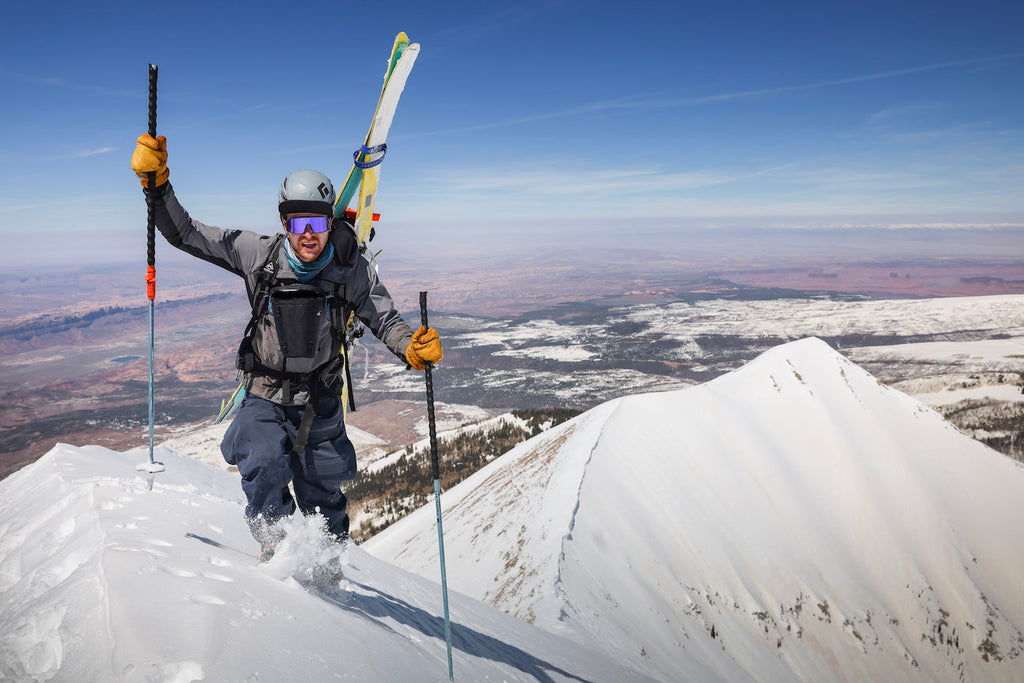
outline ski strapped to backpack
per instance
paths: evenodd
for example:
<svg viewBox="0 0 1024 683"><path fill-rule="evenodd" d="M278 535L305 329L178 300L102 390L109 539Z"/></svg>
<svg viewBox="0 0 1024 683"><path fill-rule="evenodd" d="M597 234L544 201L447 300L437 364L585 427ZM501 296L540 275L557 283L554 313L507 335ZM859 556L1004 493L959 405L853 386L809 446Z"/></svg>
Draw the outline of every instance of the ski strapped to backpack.
<svg viewBox="0 0 1024 683"><path fill-rule="evenodd" d="M419 44L409 42L408 36L401 31L395 39L377 106L364 142L353 154L354 164L344 185L335 202L334 208L336 217L344 217L352 220L358 247L374 267L376 254L368 251L368 244L374 237L374 224L380 217L374 210L381 164L387 151L386 139L395 115L398 103L419 52ZM356 345L364 330L351 314L346 324L345 351L346 372L349 372L350 360L348 350ZM347 206L359 187L359 198L355 211ZM352 385L349 377L346 387L351 397Z"/></svg>
<svg viewBox="0 0 1024 683"><path fill-rule="evenodd" d="M335 215L341 218L356 193L356 189L361 187L365 170L379 164L383 159L383 154L386 150L385 140L400 96L419 50L419 44L411 44L405 32L400 32L395 39L388 62L381 91L371 124L363 144L354 154L354 164L335 202ZM369 157L378 147L382 156L374 162ZM360 236L360 244L366 237ZM364 207L360 201L360 211Z"/></svg>
<svg viewBox="0 0 1024 683"><path fill-rule="evenodd" d="M354 154L354 165L335 203L335 216L342 217L358 186L359 190L359 200L356 208L357 214L354 223L358 242L362 247L367 242L374 218L373 212L379 178L379 167L387 150L386 139L397 109L398 103L421 47L416 43L411 43L405 32L400 32L396 37L385 75L380 97L370 127L363 144Z"/></svg>

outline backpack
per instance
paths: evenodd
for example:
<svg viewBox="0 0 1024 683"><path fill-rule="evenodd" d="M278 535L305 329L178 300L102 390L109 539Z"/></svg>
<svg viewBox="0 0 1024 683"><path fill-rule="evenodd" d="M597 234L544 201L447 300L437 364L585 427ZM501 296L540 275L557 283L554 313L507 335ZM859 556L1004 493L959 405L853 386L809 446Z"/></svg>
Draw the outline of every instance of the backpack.
<svg viewBox="0 0 1024 683"><path fill-rule="evenodd" d="M349 364L350 338L348 327L353 317L345 293L345 283L334 283L333 293L326 293L316 286L297 284L281 285L278 281L280 247L285 235L278 234L266 259L258 271L251 297L252 315L246 327L236 355L239 385L229 401L223 402L217 423L226 418L241 401L244 382L242 375L258 370L263 374L281 379L285 402L291 401L292 387L305 383L313 400L317 396L346 394L347 410L356 411ZM272 310L284 362L282 368L270 368L260 362L252 345L260 320L268 310ZM332 343L329 360L313 368L311 364L317 350L308 346L309 335L303 337L303 325L308 326L311 316L317 315L319 305L329 315ZM332 346L337 342L338 346L336 354Z"/></svg>

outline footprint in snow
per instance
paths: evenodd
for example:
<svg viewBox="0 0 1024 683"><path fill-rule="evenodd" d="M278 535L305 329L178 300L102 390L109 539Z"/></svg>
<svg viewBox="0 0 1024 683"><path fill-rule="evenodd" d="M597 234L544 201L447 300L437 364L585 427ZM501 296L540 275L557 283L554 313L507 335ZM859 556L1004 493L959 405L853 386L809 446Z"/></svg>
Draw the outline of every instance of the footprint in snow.
<svg viewBox="0 0 1024 683"><path fill-rule="evenodd" d="M200 604L222 606L228 604L223 600L213 596L202 596L188 595L187 599L196 604Z"/></svg>
<svg viewBox="0 0 1024 683"><path fill-rule="evenodd" d="M162 570L169 574L183 578L194 578L198 576L198 573L190 570L171 567L163 567Z"/></svg>
<svg viewBox="0 0 1024 683"><path fill-rule="evenodd" d="M128 552L140 552L145 553L155 558L164 559L169 557L168 553L148 548L143 548L131 546L126 546L117 544L113 544L107 547L112 550Z"/></svg>
<svg viewBox="0 0 1024 683"><path fill-rule="evenodd" d="M201 559L216 567L225 568L229 568L234 566L233 563L228 560L218 557L207 556Z"/></svg>

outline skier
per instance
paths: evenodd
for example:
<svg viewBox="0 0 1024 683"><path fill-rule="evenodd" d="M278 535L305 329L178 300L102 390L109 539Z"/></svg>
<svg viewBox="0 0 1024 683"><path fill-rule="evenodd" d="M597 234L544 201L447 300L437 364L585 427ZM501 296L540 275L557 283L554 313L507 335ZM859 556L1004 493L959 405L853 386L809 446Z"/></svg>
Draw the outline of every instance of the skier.
<svg viewBox="0 0 1024 683"><path fill-rule="evenodd" d="M252 312L236 360L246 395L220 447L226 462L237 466L248 503L244 514L255 539L260 543L260 561L268 561L283 536L280 521L298 508L305 514L321 513L339 544L347 541L349 519L341 483L356 476L356 453L346 433L340 395L345 371L341 350L348 318L353 313L397 356L417 370L442 360L443 350L436 330L422 327L414 333L396 310L390 295L360 251L350 222L333 219L335 194L331 181L320 172L299 169L285 178L279 191L279 215L285 234L275 237L242 230L225 230L192 220L179 203L170 184L165 137L139 136L131 162L155 215L156 226L172 246L244 277ZM154 187L149 187L147 173L156 172ZM287 485L294 487L294 501Z"/></svg>

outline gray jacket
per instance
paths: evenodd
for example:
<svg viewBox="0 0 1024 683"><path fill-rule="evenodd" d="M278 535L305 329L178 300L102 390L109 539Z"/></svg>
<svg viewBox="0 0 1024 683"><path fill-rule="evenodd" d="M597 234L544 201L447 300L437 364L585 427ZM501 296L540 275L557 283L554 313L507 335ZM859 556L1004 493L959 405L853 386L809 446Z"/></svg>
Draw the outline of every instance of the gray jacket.
<svg viewBox="0 0 1024 683"><path fill-rule="evenodd" d="M156 226L172 246L223 268L244 278L250 305L254 304L259 272L267 261L277 237L243 230L227 230L203 224L191 218L176 198L170 182L152 191L146 191L153 205ZM368 261L354 249L354 235L348 249L336 247L334 259L309 283L328 293L342 292L347 306L398 358L405 362L405 352L412 338L412 331L397 311L387 290ZM245 386L250 393L279 404L304 405L308 399L308 387L291 385L286 392L282 390L283 377L258 367L245 375ZM264 315L258 320L253 345L263 365L273 368L276 363L277 335L271 315ZM277 280L283 282L299 282L289 265L281 242L277 259L279 266ZM337 343L327 343L331 353L323 358L324 364L336 358ZM344 330L334 330L333 334L340 335Z"/></svg>

